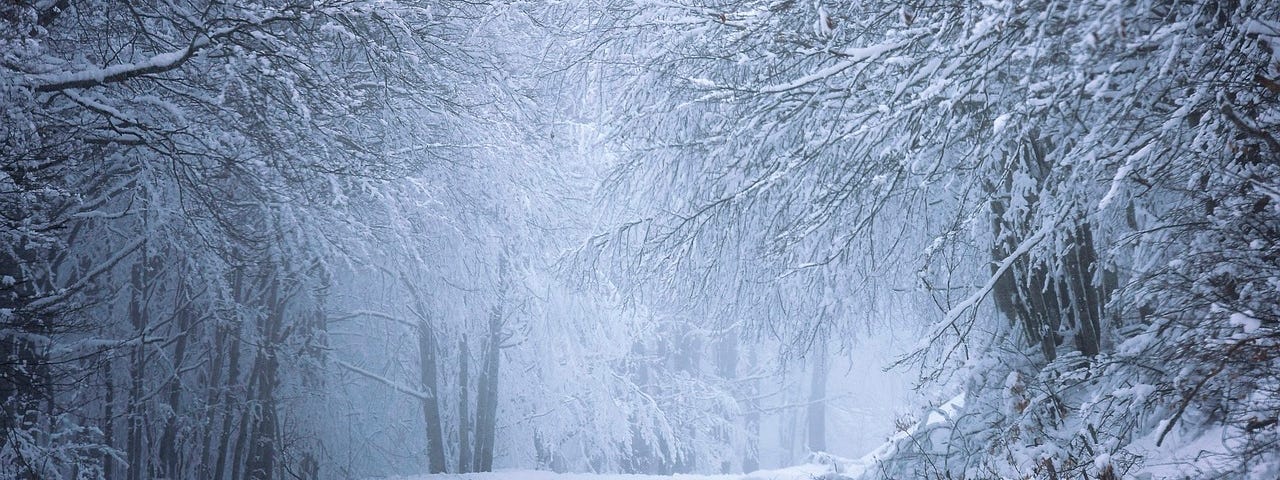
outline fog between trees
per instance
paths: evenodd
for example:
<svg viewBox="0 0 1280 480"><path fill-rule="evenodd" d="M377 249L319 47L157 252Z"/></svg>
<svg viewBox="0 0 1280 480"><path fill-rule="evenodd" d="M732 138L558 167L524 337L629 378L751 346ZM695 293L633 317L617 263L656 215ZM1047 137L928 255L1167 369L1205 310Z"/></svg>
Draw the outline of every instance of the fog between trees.
<svg viewBox="0 0 1280 480"><path fill-rule="evenodd" d="M878 451L865 478L1276 478L1280 470L1280 5L1266 1L1140 0L933 2L672 1L433 2L337 0L253 2L40 0L0 6L0 478L317 479L521 468L579 472L738 473Z"/></svg>

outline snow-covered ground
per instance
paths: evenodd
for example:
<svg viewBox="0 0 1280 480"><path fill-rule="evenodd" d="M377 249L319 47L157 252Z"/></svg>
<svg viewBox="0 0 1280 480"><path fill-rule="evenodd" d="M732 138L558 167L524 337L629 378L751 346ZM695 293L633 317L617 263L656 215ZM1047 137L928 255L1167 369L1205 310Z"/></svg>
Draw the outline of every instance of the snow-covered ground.
<svg viewBox="0 0 1280 480"><path fill-rule="evenodd" d="M506 470L482 473L424 475L402 477L391 477L385 480L812 480L833 472L833 466L815 463L774 470L763 470L747 474L702 475L688 474L676 474L671 476L655 475L577 473L560 473L532 470Z"/></svg>
<svg viewBox="0 0 1280 480"><path fill-rule="evenodd" d="M576 473L560 473L532 470L500 470L500 471L480 473L423 475L403 477L390 477L385 480L656 480L660 479L667 480L675 479L696 480L736 480L744 477L740 475L690 475L680 474L673 476L648 475L610 474Z"/></svg>
<svg viewBox="0 0 1280 480"><path fill-rule="evenodd" d="M859 477L878 455L885 453L887 447L883 447L860 459L853 460L825 454L810 455L810 463L779 469L761 470L745 474L724 474L702 475L694 474L654 475L577 473L560 473L532 470L504 470L482 473L422 475L402 477L389 477L384 480L816 480L840 480Z"/></svg>
<svg viewBox="0 0 1280 480"><path fill-rule="evenodd" d="M380 480L841 480L858 478L871 466L895 452L898 444L920 428L931 426L948 421L964 404L964 395L958 395L945 403L934 409L921 424L904 432L898 432L877 448L858 459L851 459L825 453L814 453L809 456L808 463L780 469L762 470L744 474L700 475L696 474L654 475L578 473L561 473L533 470L502 470L494 472L458 474L442 474L389 477Z"/></svg>
<svg viewBox="0 0 1280 480"><path fill-rule="evenodd" d="M403 477L391 477L377 480L841 480L858 479L879 461L894 456L902 442L918 432L930 432L925 438L931 438L938 434L945 440L947 424L965 405L965 395L958 395L930 411L923 421L909 429L897 432L881 445L858 459L845 458L825 453L812 453L804 464L780 469L764 470L743 474L700 475L696 474L655 475L578 473L560 473L532 470L505 470L483 473L420 475ZM1181 433L1171 434L1164 449L1155 446L1157 433L1153 432L1130 447L1136 453L1147 457L1147 466L1134 474L1139 478L1192 478L1230 467L1222 460L1230 458L1219 428L1184 437Z"/></svg>

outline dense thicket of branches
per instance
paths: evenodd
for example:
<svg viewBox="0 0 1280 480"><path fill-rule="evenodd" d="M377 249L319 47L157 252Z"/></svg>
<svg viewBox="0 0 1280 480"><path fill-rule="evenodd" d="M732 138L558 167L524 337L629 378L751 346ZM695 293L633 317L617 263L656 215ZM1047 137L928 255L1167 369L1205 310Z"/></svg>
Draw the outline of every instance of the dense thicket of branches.
<svg viewBox="0 0 1280 480"><path fill-rule="evenodd" d="M855 292L893 278L897 298L933 300L935 327L914 358L959 386L969 399L959 418L919 427L882 470L890 478L1125 476L1144 471L1143 457L1167 456L1155 447L1176 438L1222 435L1212 462L1198 461L1199 475L1274 475L1277 407L1277 272L1278 99L1277 10L1272 2L1137 2L758 2L678 3L635 8L624 22L637 33L618 39L624 75L614 81L629 96L614 109L623 158L611 190L632 199L616 233L595 245L625 262L619 270L675 280L638 288L672 288L701 302L719 302L723 291L786 289L797 302L845 306L823 315L838 323L873 305ZM739 273L743 259L767 266L768 281L744 281Z"/></svg>
<svg viewBox="0 0 1280 480"><path fill-rule="evenodd" d="M3 104L0 191L4 222L0 230L0 319L3 323L0 375L0 475L19 478L239 478L314 477L321 460L313 425L295 415L309 393L321 389L327 348L325 303L336 270L373 228L354 210L379 184L438 165L458 138L448 119L462 112L444 74L460 51L448 21L461 12L437 6L390 2L69 2L8 3L0 8Z"/></svg>
<svg viewBox="0 0 1280 480"><path fill-rule="evenodd" d="M859 335L928 326L917 349L901 361L950 403L897 436L875 474L891 478L1116 478L1141 474L1275 478L1280 465L1280 56L1280 6L1266 1L797 2L792 0L515 2L50 0L0 4L0 476L20 478L307 478L494 469L498 465L633 472L736 471L800 459L794 448L824 450L833 437L827 379Z"/></svg>
<svg viewBox="0 0 1280 480"><path fill-rule="evenodd" d="M588 65L605 24L557 25L567 15L593 19L603 5L385 1L143 2L111 1L10 2L0 7L0 216L0 476L7 478L346 478L395 473L489 470L500 464L572 469L655 471L728 469L757 463L759 408L739 409L735 401L763 403L747 385L763 375L767 359L730 369L739 353L719 354L711 335L670 327L689 323L621 313L608 292L580 292L564 283L555 264L564 251L595 231L587 195L606 165L597 157L598 129L590 126L600 110ZM709 435L681 422L696 418L719 431ZM736 347L740 331L719 341Z"/></svg>

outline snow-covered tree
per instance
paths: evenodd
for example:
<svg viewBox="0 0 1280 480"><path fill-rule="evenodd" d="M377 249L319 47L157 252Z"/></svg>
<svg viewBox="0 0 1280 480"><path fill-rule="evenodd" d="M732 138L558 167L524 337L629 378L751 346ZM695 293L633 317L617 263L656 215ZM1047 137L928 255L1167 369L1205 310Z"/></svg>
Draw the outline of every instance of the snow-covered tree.
<svg viewBox="0 0 1280 480"><path fill-rule="evenodd" d="M287 404L314 390L325 347L325 300L336 261L369 240L358 210L346 208L381 183L450 157L449 130L437 126L461 114L443 72L450 72L457 10L396 2L145 3L104 1L16 3L3 7L4 146L1 155L4 214L3 242L3 415L0 469L17 478L95 477L266 478L315 475L317 444Z"/></svg>
<svg viewBox="0 0 1280 480"><path fill-rule="evenodd" d="M1215 471L1268 476L1273 460L1263 460L1275 394L1267 381L1226 387L1228 366L1274 365L1274 355L1242 355L1270 342L1268 308L1246 300L1274 271L1271 219L1276 178L1269 159L1275 156L1275 7L1266 2L999 2L946 4L746 2L631 5L617 40L621 74L613 85L627 95L612 111L621 160L613 192L623 194L617 229L598 243L622 252L619 270L661 290L710 293L698 302L716 302L728 292L782 291L799 308L840 300L863 310L869 298L846 292L860 286L903 292L907 305L937 305L914 313L938 319L916 358L958 379L970 397L952 438L889 470L890 474L998 476L1122 475L1140 468L1142 437L1186 428L1190 438L1210 427L1227 429L1228 463L1213 463ZM800 336L815 329L811 319L788 316L765 321ZM744 256L774 273L761 281L734 273ZM1150 371L1148 361L1177 363L1175 355L1199 357L1193 368ZM1220 244L1227 237L1250 240L1248 249ZM892 277L916 279L912 284L876 281ZM817 318L856 319L853 315L824 315Z"/></svg>

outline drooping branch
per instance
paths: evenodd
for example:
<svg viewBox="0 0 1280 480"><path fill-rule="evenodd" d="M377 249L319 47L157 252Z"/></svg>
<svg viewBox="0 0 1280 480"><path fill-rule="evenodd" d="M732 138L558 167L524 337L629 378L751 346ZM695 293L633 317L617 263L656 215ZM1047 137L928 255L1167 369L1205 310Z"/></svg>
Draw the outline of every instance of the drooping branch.
<svg viewBox="0 0 1280 480"><path fill-rule="evenodd" d="M168 72L179 68L201 51L215 45L220 41L252 27L264 26L276 23L299 20L301 16L292 12L285 11L275 15L252 21L248 21L231 26L197 34L192 38L189 45L183 48L153 55L142 61L114 65L71 72L33 75L31 79L32 88L38 92L55 92L70 89L92 88L108 84L121 82L144 76Z"/></svg>
<svg viewBox="0 0 1280 480"><path fill-rule="evenodd" d="M400 392L414 397L424 401L434 398L431 394L409 387L403 384L387 378L386 377L353 365L344 361L334 359L333 362L337 365L343 368L384 384Z"/></svg>

